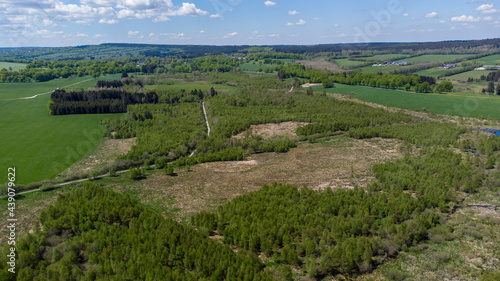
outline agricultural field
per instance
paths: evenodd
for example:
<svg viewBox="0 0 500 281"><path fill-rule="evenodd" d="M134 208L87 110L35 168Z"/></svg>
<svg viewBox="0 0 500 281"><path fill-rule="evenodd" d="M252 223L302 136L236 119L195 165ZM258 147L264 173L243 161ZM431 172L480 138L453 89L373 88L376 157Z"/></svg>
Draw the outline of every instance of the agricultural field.
<svg viewBox="0 0 500 281"><path fill-rule="evenodd" d="M479 59L469 60L473 62L481 63L484 65L500 65L500 54L496 54L498 55L492 55L484 57L478 58Z"/></svg>
<svg viewBox="0 0 500 281"><path fill-rule="evenodd" d="M444 73L449 70L442 68L431 68L433 69L428 69L416 72L414 74L420 75L429 76L437 78L440 75L444 74Z"/></svg>
<svg viewBox="0 0 500 281"><path fill-rule="evenodd" d="M486 76L491 72L493 72L493 70L474 70L466 72L465 72L450 76L449 76L445 78L448 79L460 81L466 81L470 78L476 79L480 79L481 76Z"/></svg>
<svg viewBox="0 0 500 281"><path fill-rule="evenodd" d="M22 63L16 63L4 62L0 62L0 70L4 69L9 70L15 71L26 68L26 65L28 64Z"/></svg>
<svg viewBox="0 0 500 281"><path fill-rule="evenodd" d="M2 137L0 141L0 152L3 156L0 164L2 168L7 168L7 165L15 166L18 174L18 184L24 184L54 177L80 159L97 145L102 140L102 130L99 120L111 118L121 118L123 114L111 115L89 115L51 116L46 107L50 97L49 92L58 87L65 89L76 89L94 87L96 80L92 78L86 77L66 80L55 80L44 83L19 83L2 85L0 92L0 108L2 112L0 131ZM0 182L6 182L6 174L0 174ZM34 98L24 99L19 98L33 96L38 94L45 94ZM110 75L109 79L116 77Z"/></svg>
<svg viewBox="0 0 500 281"><path fill-rule="evenodd" d="M350 94L356 98L392 107L421 111L424 107L429 112L450 115L457 115L467 117L500 119L500 112L498 108L500 105L500 96L493 96L458 94L425 94L386 89L363 87L344 85L337 85L333 88L325 90L331 93ZM314 88L320 92L324 89L320 85Z"/></svg>
<svg viewBox="0 0 500 281"><path fill-rule="evenodd" d="M423 55L415 57L404 59L399 61L406 61L409 63L417 63L436 62L444 62L442 63L456 59L458 59L469 56L471 56L467 54L463 54L465 55Z"/></svg>
<svg viewBox="0 0 500 281"><path fill-rule="evenodd" d="M352 61L348 59L335 59L334 62L336 64L340 67L350 66L354 66L359 65L365 63L361 61Z"/></svg>

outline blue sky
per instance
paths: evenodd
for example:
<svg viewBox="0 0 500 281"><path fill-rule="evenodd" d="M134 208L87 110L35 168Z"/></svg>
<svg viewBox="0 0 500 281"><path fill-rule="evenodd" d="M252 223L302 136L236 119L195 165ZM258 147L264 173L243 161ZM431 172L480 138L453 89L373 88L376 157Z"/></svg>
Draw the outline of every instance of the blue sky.
<svg viewBox="0 0 500 281"><path fill-rule="evenodd" d="M383 42L411 42L500 38L500 1L478 0L319 0L300 1L296 0L100 0L0 0L0 47L45 46L67 46L108 43L200 44L217 45L313 44Z"/></svg>

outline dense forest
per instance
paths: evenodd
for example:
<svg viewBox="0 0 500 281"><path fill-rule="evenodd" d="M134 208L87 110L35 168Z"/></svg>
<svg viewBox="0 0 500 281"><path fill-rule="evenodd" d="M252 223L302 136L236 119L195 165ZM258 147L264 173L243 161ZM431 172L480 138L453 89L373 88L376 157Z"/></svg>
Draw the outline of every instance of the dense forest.
<svg viewBox="0 0 500 281"><path fill-rule="evenodd" d="M52 115L83 114L117 113L122 113L127 112L127 106L133 104L153 104L158 103L158 95L154 92L150 91L145 94L140 92L138 93L131 93L123 89L118 89L101 88L92 90L78 92L74 91L67 92L64 90L55 90L51 95L50 101L48 105L49 110ZM146 118L151 118L150 115L146 114Z"/></svg>
<svg viewBox="0 0 500 281"><path fill-rule="evenodd" d="M7 271L6 255L2 254L0 280L167 280L273 280L270 275L262 271L263 266L255 255L248 252L235 253L230 248L210 239L205 235L187 226L165 218L139 205L136 200L119 194L92 183L86 183L81 187L60 196L56 202L41 213L38 226L34 232L17 241L17 273L13 274Z"/></svg>

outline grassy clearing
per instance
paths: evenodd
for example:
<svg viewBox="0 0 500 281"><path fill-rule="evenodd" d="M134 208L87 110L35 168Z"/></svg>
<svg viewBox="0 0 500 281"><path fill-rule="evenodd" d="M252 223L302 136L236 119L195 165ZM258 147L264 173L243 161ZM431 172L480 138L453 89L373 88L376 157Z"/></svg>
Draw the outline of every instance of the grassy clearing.
<svg viewBox="0 0 500 281"><path fill-rule="evenodd" d="M348 59L335 59L334 62L336 64L340 67L349 66L354 66L359 65L365 63L361 61L352 61Z"/></svg>
<svg viewBox="0 0 500 281"><path fill-rule="evenodd" d="M5 69L13 71L17 71L23 69L25 69L27 64L23 63L16 63L4 62L0 62L0 70L5 68Z"/></svg>
<svg viewBox="0 0 500 281"><path fill-rule="evenodd" d="M240 69L244 71L258 71L260 67L263 70L267 68L270 68L274 70L276 66L276 65L271 64L249 63L244 63L240 65Z"/></svg>
<svg viewBox="0 0 500 281"><path fill-rule="evenodd" d="M331 93L350 94L354 97L359 99L384 105L394 107L413 110L420 111L424 108L429 112L451 115L480 118L487 118L500 119L500 112L498 109L500 105L500 96L473 95L465 94L424 94L395 90L346 85L336 84L334 88L324 89L320 85L313 88L318 91L324 90Z"/></svg>
<svg viewBox="0 0 500 281"><path fill-rule="evenodd" d="M0 109L2 113L2 119L0 123L0 153L2 157L0 161L0 167L4 170L11 166L16 166L16 179L18 184L26 184L32 182L54 177L80 159L96 146L102 140L102 131L99 120L114 118L121 118L123 114L76 115L62 116L51 116L47 109L47 104L51 95L47 94L32 99L0 100ZM66 86L89 79L88 77L71 80L57 80L49 84L37 85L43 83L29 83L9 84L11 87L2 87L0 91L0 98L15 96L25 97L50 91L56 88L87 88L96 84L94 79L71 87ZM0 183L6 182L7 173L0 173ZM111 76L107 78L115 78Z"/></svg>

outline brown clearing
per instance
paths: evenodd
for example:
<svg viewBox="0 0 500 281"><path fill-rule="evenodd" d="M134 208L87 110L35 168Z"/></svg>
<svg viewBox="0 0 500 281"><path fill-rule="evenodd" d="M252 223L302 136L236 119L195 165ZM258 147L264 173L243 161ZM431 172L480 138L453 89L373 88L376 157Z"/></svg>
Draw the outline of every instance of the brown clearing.
<svg viewBox="0 0 500 281"><path fill-rule="evenodd" d="M192 215L203 210L215 210L217 206L239 195L258 190L265 184L276 182L295 185L300 187L307 186L317 190L321 190L327 187L338 188L352 188L356 185L365 186L374 179L371 170L372 165L401 157L401 142L393 139L372 139L368 141L351 139L343 136L339 136L320 143L303 143L286 153L268 153L256 154L243 161L206 163L193 166L189 172L184 169L177 170L178 176L168 176L159 171L155 172L146 179L127 187L139 193L136 197L146 205L173 205L168 208L176 210L172 217L181 220L187 220ZM127 191L121 184L115 184L114 189L121 191ZM169 214L165 210L164 215Z"/></svg>
<svg viewBox="0 0 500 281"><path fill-rule="evenodd" d="M250 129L232 137L235 139L242 139L247 136L260 136L266 139L275 136L279 136L284 137L293 138L297 137L296 132L296 128L304 126L311 123L305 122L293 122L289 122L275 123L262 124L258 125L251 125Z"/></svg>
<svg viewBox="0 0 500 281"><path fill-rule="evenodd" d="M113 163L117 156L127 153L130 149L135 143L135 138L130 138L128 139L105 139L91 152L85 156L83 158L61 173L62 177L68 176L79 175L83 173L87 173L95 169L103 168L105 165Z"/></svg>

